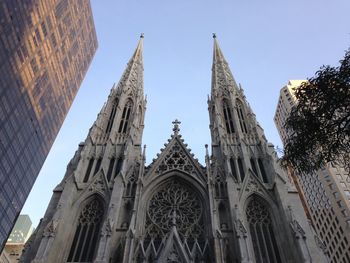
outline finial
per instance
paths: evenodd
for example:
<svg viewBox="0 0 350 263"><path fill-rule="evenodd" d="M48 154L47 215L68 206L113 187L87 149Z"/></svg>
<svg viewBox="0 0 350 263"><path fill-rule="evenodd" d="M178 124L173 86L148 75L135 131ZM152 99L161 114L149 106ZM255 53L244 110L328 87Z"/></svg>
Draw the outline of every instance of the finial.
<svg viewBox="0 0 350 263"><path fill-rule="evenodd" d="M140 38L144 38L144 33L141 33L140 36Z"/></svg>
<svg viewBox="0 0 350 263"><path fill-rule="evenodd" d="M216 38L216 33L214 33L212 34L214 39Z"/></svg>
<svg viewBox="0 0 350 263"><path fill-rule="evenodd" d="M175 135L177 135L180 130L179 125L180 124L182 123L177 119L174 119L176 120L171 123L175 125L174 126L173 130Z"/></svg>

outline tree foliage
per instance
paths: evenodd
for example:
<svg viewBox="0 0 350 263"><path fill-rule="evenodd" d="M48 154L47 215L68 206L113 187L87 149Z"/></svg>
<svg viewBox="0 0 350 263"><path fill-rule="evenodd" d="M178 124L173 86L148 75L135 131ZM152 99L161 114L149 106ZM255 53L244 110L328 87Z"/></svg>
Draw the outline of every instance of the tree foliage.
<svg viewBox="0 0 350 263"><path fill-rule="evenodd" d="M336 67L326 66L321 67L312 78L308 79L308 82L303 83L300 88L295 91L295 95L298 101L297 105L293 107L290 114L285 123L285 127L290 135L286 143L282 160L283 165L290 165L300 173L309 173L317 170L323 167L327 163L335 163L350 171L350 48L345 54L344 59L340 61L340 66Z"/></svg>

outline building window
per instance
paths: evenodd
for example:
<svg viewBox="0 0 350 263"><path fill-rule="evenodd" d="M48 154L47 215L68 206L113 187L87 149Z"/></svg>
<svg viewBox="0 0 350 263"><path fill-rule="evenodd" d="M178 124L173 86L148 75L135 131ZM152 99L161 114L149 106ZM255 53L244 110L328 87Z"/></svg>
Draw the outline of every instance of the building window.
<svg viewBox="0 0 350 263"><path fill-rule="evenodd" d="M240 177L242 182L243 182L245 177L243 165L241 158L238 158L237 161L239 169Z"/></svg>
<svg viewBox="0 0 350 263"><path fill-rule="evenodd" d="M264 183L268 183L267 175L265 171L264 164L263 166L263 162L259 157L258 162L259 167L263 180Z"/></svg>
<svg viewBox="0 0 350 263"><path fill-rule="evenodd" d="M90 158L86 172L84 178L83 182L87 182L89 178L91 171L94 161L94 158Z"/></svg>
<svg viewBox="0 0 350 263"><path fill-rule="evenodd" d="M111 158L109 165L109 166L107 174L107 181L109 182L111 179L114 166L115 162L115 158L113 158L115 157Z"/></svg>
<svg viewBox="0 0 350 263"><path fill-rule="evenodd" d="M106 129L106 133L109 134L112 128L113 124L117 109L118 104L118 100L117 99L113 101L112 108L108 121Z"/></svg>
<svg viewBox="0 0 350 263"><path fill-rule="evenodd" d="M125 194L126 195L124 196L131 197L135 196L136 190L136 179L133 174L128 180L126 187Z"/></svg>
<svg viewBox="0 0 350 263"><path fill-rule="evenodd" d="M252 158L251 157L250 161L252 169L254 172L256 176L258 176L258 172L255 164L255 160Z"/></svg>
<svg viewBox="0 0 350 263"><path fill-rule="evenodd" d="M245 119L243 111L243 106L241 102L237 100L237 107L236 109L237 113L241 128L241 131L244 133L248 133Z"/></svg>
<svg viewBox="0 0 350 263"><path fill-rule="evenodd" d="M123 110L122 117L120 123L118 132L121 133L126 133L130 116L132 108L132 103L130 99L126 104Z"/></svg>
<svg viewBox="0 0 350 263"><path fill-rule="evenodd" d="M249 228L256 260L256 262L269 262L273 263L282 262L277 244L276 238L273 230L273 226L271 218L269 212L267 208L258 198L254 197L250 202L247 207L246 216L247 214L247 220L249 224Z"/></svg>
<svg viewBox="0 0 350 263"><path fill-rule="evenodd" d="M104 212L103 204L98 198L95 198L85 206L82 211L80 215L71 248L68 258L67 262L92 262L96 248L102 220Z"/></svg>
<svg viewBox="0 0 350 263"><path fill-rule="evenodd" d="M230 134L234 133L235 132L233 122L232 116L231 109L229 106L227 101L225 99L223 102L223 110L225 122L227 132Z"/></svg>
<svg viewBox="0 0 350 263"><path fill-rule="evenodd" d="M230 158L230 162L231 170L233 176L236 180L237 181L238 181L238 177L236 172L235 161L233 158Z"/></svg>
<svg viewBox="0 0 350 263"><path fill-rule="evenodd" d="M114 179L120 172L122 167L123 161L123 159L121 158L119 158L116 165L115 174Z"/></svg>
<svg viewBox="0 0 350 263"><path fill-rule="evenodd" d="M94 172L93 176L94 175L99 171L102 161L102 158L99 158L97 161Z"/></svg>

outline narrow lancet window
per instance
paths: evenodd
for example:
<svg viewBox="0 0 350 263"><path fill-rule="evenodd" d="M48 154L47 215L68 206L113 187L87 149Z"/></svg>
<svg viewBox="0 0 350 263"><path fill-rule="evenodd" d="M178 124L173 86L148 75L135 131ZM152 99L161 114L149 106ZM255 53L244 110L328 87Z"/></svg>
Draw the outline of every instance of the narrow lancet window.
<svg viewBox="0 0 350 263"><path fill-rule="evenodd" d="M66 262L92 262L96 249L103 216L104 213L103 204L98 198L95 198L87 204L83 209L80 215L75 233L68 258Z"/></svg>
<svg viewBox="0 0 350 263"><path fill-rule="evenodd" d="M107 177L108 183L111 179L113 170L115 162L115 158L113 158L115 157L111 158L109 165L108 171L107 173Z"/></svg>
<svg viewBox="0 0 350 263"><path fill-rule="evenodd" d="M102 158L99 158L97 161L94 172L94 175L98 172L101 166L102 160Z"/></svg>
<svg viewBox="0 0 350 263"><path fill-rule="evenodd" d="M132 103L130 99L126 104L123 110L121 119L118 131L120 133L126 133L128 125L131 112L132 108Z"/></svg>
<svg viewBox="0 0 350 263"><path fill-rule="evenodd" d="M239 169L241 180L243 182L245 177L243 165L241 158L238 158L237 161Z"/></svg>
<svg viewBox="0 0 350 263"><path fill-rule="evenodd" d="M252 169L254 172L256 176L258 176L258 172L255 164L255 160L252 158L251 157L250 161Z"/></svg>
<svg viewBox="0 0 350 263"><path fill-rule="evenodd" d="M223 103L223 110L225 122L226 129L229 134L231 134L235 132L233 122L232 116L231 109L228 104L228 102L224 100Z"/></svg>
<svg viewBox="0 0 350 263"><path fill-rule="evenodd" d="M233 177L236 179L237 182L238 178L236 170L235 160L232 158L230 158L230 164Z"/></svg>
<svg viewBox="0 0 350 263"><path fill-rule="evenodd" d="M240 124L241 128L241 131L244 133L248 133L247 127L246 125L245 116L243 112L243 107L241 102L239 101L237 101L237 107L236 109Z"/></svg>
<svg viewBox="0 0 350 263"><path fill-rule="evenodd" d="M123 159L121 158L119 158L116 165L115 173L114 177L116 177L120 172L122 167L123 161Z"/></svg>
<svg viewBox="0 0 350 263"><path fill-rule="evenodd" d="M273 225L270 214L266 206L258 198L254 197L250 202L247 207L246 214L249 225L249 229L253 245L256 262L268 262L275 263L282 262L273 228Z"/></svg>
<svg viewBox="0 0 350 263"><path fill-rule="evenodd" d="M89 179L89 178L91 171L94 161L94 158L90 158L86 172L84 177L83 182L87 182Z"/></svg>
<svg viewBox="0 0 350 263"><path fill-rule="evenodd" d="M126 196L130 197L135 195L136 189L136 180L134 176L132 175L129 179L127 185L125 195Z"/></svg>
<svg viewBox="0 0 350 263"><path fill-rule="evenodd" d="M258 159L258 163L259 167L263 180L264 183L268 183L268 180L266 172L264 168L264 165L261 159Z"/></svg>
<svg viewBox="0 0 350 263"><path fill-rule="evenodd" d="M106 129L106 133L109 134L113 126L114 120L116 113L118 104L118 100L116 98L113 103L112 108L108 121Z"/></svg>

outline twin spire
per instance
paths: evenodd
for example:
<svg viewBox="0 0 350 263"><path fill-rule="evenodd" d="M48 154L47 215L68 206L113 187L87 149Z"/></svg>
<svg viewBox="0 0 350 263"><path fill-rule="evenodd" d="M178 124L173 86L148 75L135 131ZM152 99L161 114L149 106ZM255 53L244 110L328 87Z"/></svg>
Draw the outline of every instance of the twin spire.
<svg viewBox="0 0 350 263"><path fill-rule="evenodd" d="M234 79L233 75L223 54L219 45L216 34L214 32L213 36L214 42L213 54L212 75L212 93L218 91L225 89L229 87L234 88L231 90L239 89ZM123 74L119 86L124 86L125 88L125 83L132 81L132 85L136 84L135 91L137 90L143 94L143 48L144 34L142 33L135 51L128 63L128 65ZM136 76L137 78L136 83L132 78Z"/></svg>

